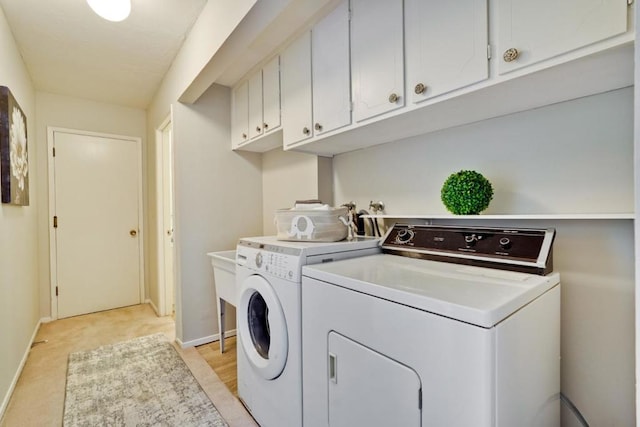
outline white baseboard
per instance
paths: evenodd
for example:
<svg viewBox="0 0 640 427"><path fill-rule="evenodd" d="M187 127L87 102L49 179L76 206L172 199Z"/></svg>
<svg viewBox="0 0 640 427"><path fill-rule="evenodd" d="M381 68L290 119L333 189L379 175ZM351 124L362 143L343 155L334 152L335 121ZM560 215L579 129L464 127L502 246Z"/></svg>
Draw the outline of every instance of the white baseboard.
<svg viewBox="0 0 640 427"><path fill-rule="evenodd" d="M41 324L46 323L45 320L50 319L46 321L51 321L51 318L41 318L37 323L33 333L16 372L7 392L0 406L0 420L2 419L6 410L16 385L26 363L29 353Z"/></svg>
<svg viewBox="0 0 640 427"><path fill-rule="evenodd" d="M159 309L156 306L151 299L146 299L145 303L149 304L152 308L158 317L161 317Z"/></svg>
<svg viewBox="0 0 640 427"><path fill-rule="evenodd" d="M176 337L176 342L182 349L201 345L210 343L216 341L220 339L220 334L214 334L209 336L200 338L193 340L183 342ZM238 330L234 330L230 330L225 332L225 337L235 336Z"/></svg>

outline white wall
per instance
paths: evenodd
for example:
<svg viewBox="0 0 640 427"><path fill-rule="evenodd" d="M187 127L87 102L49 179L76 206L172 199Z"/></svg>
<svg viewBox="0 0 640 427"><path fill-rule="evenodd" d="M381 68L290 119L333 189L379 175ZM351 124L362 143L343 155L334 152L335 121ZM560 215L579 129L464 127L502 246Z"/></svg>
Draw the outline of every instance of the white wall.
<svg viewBox="0 0 640 427"><path fill-rule="evenodd" d="M261 159L259 154L234 152L230 148L230 89L215 84L193 105L173 104L175 213L176 264L178 277L176 301L177 338L186 346L212 341L217 331L216 309L212 266L206 253L234 249L240 236L261 235L262 211Z"/></svg>
<svg viewBox="0 0 640 427"><path fill-rule="evenodd" d="M494 184L495 196L486 213L571 213L634 212L633 173L633 88L628 88L541 108L340 155L334 158L335 200L353 199L360 206L368 206L369 200L384 200L390 214L425 214L446 212L440 200L440 188L448 175L461 169L474 169L481 172ZM486 225L556 227L558 231L555 247L555 269L560 272L562 284L562 390L575 404L591 425L635 425L634 388L634 249L632 220L594 220L590 221L481 221ZM564 425L577 425L565 408Z"/></svg>
<svg viewBox="0 0 640 427"><path fill-rule="evenodd" d="M276 228L274 222L276 209L291 208L296 200L319 199L326 203L332 204L331 163L330 158L319 158L313 155L275 149L263 154L262 163L263 231L264 235L276 235Z"/></svg>
<svg viewBox="0 0 640 427"><path fill-rule="evenodd" d="M38 308L38 255L37 212L40 207L38 197L37 183L40 174L38 170L39 161L35 135L35 92L25 66L19 53L2 9L0 7L0 84L9 88L26 116L28 141L30 206L22 207L0 204L0 334L2 350L0 350L0 419L8 403L9 393L15 384L20 366L27 354L32 337L35 332L40 316Z"/></svg>
<svg viewBox="0 0 640 427"><path fill-rule="evenodd" d="M640 66L635 65L634 78L635 83L634 88L634 143L635 201L635 247L637 252L640 247L640 227L638 227L638 221L640 210L640 113L640 72ZM640 275L640 258L636 253L635 274L635 305L636 309L635 314L635 343L636 384L640 383ZM640 393L636 385L636 425L640 425ZM634 43L635 56L635 64L640 64L640 44ZM640 9L636 4L635 11L635 23L640 22ZM635 30L635 40L640 40L640 28L637 24Z"/></svg>
<svg viewBox="0 0 640 427"><path fill-rule="evenodd" d="M220 87L211 87L195 104L188 106L177 102L194 77L193 73L210 59L214 52L208 51L221 40L226 40L233 27L216 25L217 15L208 12L200 15L171 66L147 111L147 135L154 135L155 131L172 112L175 165L174 186L176 217L175 231L176 245L176 335L178 340L191 345L209 340L217 327L217 311L212 293L213 275L211 266L206 258L206 252L234 248L236 239L247 234L262 234L262 208L260 164L260 155L240 155L230 151L230 103L228 91ZM158 227L158 216L153 207L157 205L156 155L155 141L147 148L148 180L147 207L147 232L150 288L158 287L158 239L154 232ZM252 190L243 195L236 187L236 174L248 186ZM228 203L230 195L239 198L243 212ZM252 216L240 222L233 220L235 213ZM240 2L239 9L250 7L251 0ZM188 164L191 160L200 166L190 170ZM198 213L201 206L206 207L202 214ZM228 162L214 168L222 160ZM237 166L243 164L236 169L226 167L233 165ZM215 199L221 191L224 197ZM189 222L184 218L190 218L198 222Z"/></svg>
<svg viewBox="0 0 640 427"><path fill-rule="evenodd" d="M145 185L144 176L146 168L145 155L145 148L147 143L146 130L146 114L144 110L47 93L36 92L36 133L38 158L41 159L38 166L39 171L37 184L39 209L38 214L38 226L40 241L38 250L39 254L40 292L40 314L45 317L50 316L51 301L50 288L49 252L49 244L48 237L50 222L48 211L48 172L47 127L49 126L136 137L142 138L143 154L143 189ZM145 248L145 259L148 251ZM148 266L146 261L143 268ZM147 272L144 277L149 277ZM146 293L148 295L148 285Z"/></svg>

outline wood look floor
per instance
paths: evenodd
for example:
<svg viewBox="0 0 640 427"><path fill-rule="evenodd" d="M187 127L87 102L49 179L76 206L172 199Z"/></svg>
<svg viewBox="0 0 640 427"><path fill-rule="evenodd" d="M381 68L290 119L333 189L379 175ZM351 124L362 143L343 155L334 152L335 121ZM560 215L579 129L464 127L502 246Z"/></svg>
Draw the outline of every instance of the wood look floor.
<svg viewBox="0 0 640 427"><path fill-rule="evenodd" d="M62 426L68 356L71 352L88 350L101 346L159 332L164 333L171 342L175 337L175 324L171 317L158 317L148 304L135 306L58 320L40 325L35 341L40 343L31 349L22 372L4 414L0 413L0 427L58 427ZM207 348L196 349L192 347L184 349L174 346L230 427L258 427L254 421L237 398L237 388L235 384L235 338L226 340L225 355L220 355L218 343ZM226 387L216 373L217 370L232 379ZM202 352L211 356L207 361L201 356ZM212 360L214 364L215 372L210 366Z"/></svg>
<svg viewBox="0 0 640 427"><path fill-rule="evenodd" d="M220 353L220 345L219 341L196 347L198 352L215 372L220 379L233 394L234 396L238 397L237 386L237 357L236 336L225 338L225 349L224 353Z"/></svg>

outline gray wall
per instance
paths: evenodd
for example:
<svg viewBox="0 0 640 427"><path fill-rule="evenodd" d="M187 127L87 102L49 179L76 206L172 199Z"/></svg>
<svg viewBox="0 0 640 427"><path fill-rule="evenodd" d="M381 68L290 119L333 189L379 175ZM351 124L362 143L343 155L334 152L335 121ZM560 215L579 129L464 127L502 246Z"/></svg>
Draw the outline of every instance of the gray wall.
<svg viewBox="0 0 640 427"><path fill-rule="evenodd" d="M35 334L40 316L38 305L39 294L38 285L38 254L37 213L42 207L38 205L37 182L39 161L36 148L35 125L35 93L25 66L15 44L4 14L0 7L0 84L9 88L26 116L28 144L30 206L22 207L0 204L0 337L2 341L0 353L0 418L8 403L9 392L17 380L19 367L28 354L31 337Z"/></svg>
<svg viewBox="0 0 640 427"><path fill-rule="evenodd" d="M495 197L486 213L499 214L522 213L634 213L633 179L633 88L627 88L607 93L575 100L340 155L334 158L335 203L353 199L359 208L368 206L369 200L384 200L389 214L423 214L446 213L439 196L440 187L448 175L461 169L474 169L484 174L494 185ZM562 388L592 426L611 425L635 426L634 377L634 268L633 220L471 221L465 223L514 226L556 227L558 231L555 247L555 266L562 279ZM563 417L566 426L577 425L574 418L565 408Z"/></svg>
<svg viewBox="0 0 640 427"><path fill-rule="evenodd" d="M193 105L173 104L175 213L176 265L176 331L177 339L183 344L191 345L212 341L217 331L215 296L212 265L206 253L234 249L238 239L243 236L262 235L262 183L261 160L260 154L230 151L230 89L215 84Z"/></svg>

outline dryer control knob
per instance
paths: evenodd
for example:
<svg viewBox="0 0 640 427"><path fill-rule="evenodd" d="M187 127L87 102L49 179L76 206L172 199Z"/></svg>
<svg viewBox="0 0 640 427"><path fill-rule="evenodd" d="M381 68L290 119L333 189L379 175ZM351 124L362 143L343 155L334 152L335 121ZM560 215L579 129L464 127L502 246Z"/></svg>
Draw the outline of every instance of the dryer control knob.
<svg viewBox="0 0 640 427"><path fill-rule="evenodd" d="M478 240L480 238L475 234L471 234L469 235L465 235L465 241L466 245L468 248L474 246Z"/></svg>
<svg viewBox="0 0 640 427"><path fill-rule="evenodd" d="M397 244L402 244L410 242L413 238L415 233L411 230L407 229L403 229L399 231L398 232L395 240Z"/></svg>
<svg viewBox="0 0 640 427"><path fill-rule="evenodd" d="M263 263L263 257L261 252L257 253L255 259L255 263L258 268L262 268L261 267Z"/></svg>
<svg viewBox="0 0 640 427"><path fill-rule="evenodd" d="M512 244L511 240L507 237L503 237L499 240L499 244L501 248L505 250L511 248Z"/></svg>

